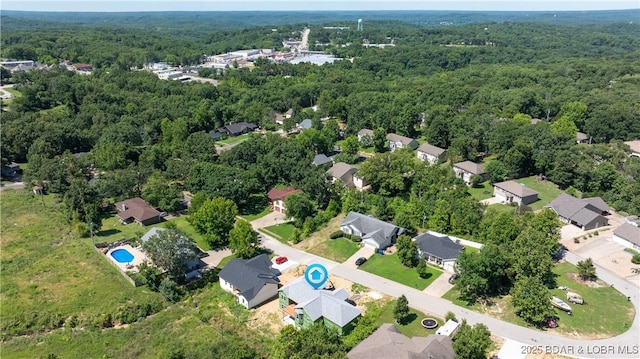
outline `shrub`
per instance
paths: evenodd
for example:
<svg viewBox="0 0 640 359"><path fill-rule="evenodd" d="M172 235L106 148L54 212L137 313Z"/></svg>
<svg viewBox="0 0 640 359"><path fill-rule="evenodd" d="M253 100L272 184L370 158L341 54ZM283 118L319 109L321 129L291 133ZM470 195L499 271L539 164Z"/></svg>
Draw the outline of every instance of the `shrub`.
<svg viewBox="0 0 640 359"><path fill-rule="evenodd" d="M425 261L426 260L420 259L416 267L416 270L419 275L421 278L425 278L429 275L428 270Z"/></svg>
<svg viewBox="0 0 640 359"><path fill-rule="evenodd" d="M351 234L348 238L354 242L358 243L362 241L362 237L359 236L354 234Z"/></svg>
<svg viewBox="0 0 640 359"><path fill-rule="evenodd" d="M635 253L632 257L631 262L634 264L640 264L640 253Z"/></svg>
<svg viewBox="0 0 640 359"><path fill-rule="evenodd" d="M174 302L178 300L180 296L180 291L177 283L172 280L168 278L164 278L160 284L158 291L166 297L168 301Z"/></svg>
<svg viewBox="0 0 640 359"><path fill-rule="evenodd" d="M330 239L336 239L344 236L344 232L340 230L339 230L332 232L330 235Z"/></svg>
<svg viewBox="0 0 640 359"><path fill-rule="evenodd" d="M580 241L578 237L575 237L574 239L574 243L580 243Z"/></svg>
<svg viewBox="0 0 640 359"><path fill-rule="evenodd" d="M86 223L78 221L72 224L72 232L80 237L84 238L89 236L89 229Z"/></svg>
<svg viewBox="0 0 640 359"><path fill-rule="evenodd" d="M598 236L599 234L598 230L597 232L596 230L594 233L595 236Z"/></svg>
<svg viewBox="0 0 640 359"><path fill-rule="evenodd" d="M450 311L446 313L445 317L445 321L452 320L456 322L458 322L458 320L453 312Z"/></svg>

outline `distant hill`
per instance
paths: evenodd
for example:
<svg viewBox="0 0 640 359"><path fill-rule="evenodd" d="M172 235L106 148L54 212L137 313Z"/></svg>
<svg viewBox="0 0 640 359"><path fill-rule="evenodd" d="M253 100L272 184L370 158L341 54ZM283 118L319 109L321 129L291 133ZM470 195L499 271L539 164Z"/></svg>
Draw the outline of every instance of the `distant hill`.
<svg viewBox="0 0 640 359"><path fill-rule="evenodd" d="M524 11L520 12L478 11L287 11L209 12L114 12L107 13L85 12L43 12L1 11L2 30L52 28L63 26L68 27L98 27L115 25L152 31L167 32L186 29L195 33L212 31L229 28L260 26L271 26L283 24L336 24L344 26L356 25L357 19L363 19L365 26L367 21L378 20L397 20L429 27L433 27L474 23L533 22L575 26L598 23L624 23L637 22L640 17L640 9L596 11ZM198 28L193 28L194 23L198 24Z"/></svg>

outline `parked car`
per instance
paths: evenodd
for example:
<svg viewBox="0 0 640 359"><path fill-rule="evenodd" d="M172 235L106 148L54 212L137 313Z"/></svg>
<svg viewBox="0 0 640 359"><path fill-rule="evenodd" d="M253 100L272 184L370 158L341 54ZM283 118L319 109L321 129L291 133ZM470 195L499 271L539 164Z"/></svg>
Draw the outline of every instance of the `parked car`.
<svg viewBox="0 0 640 359"><path fill-rule="evenodd" d="M358 267L359 266L363 264L367 261L367 258L363 257L360 257L356 259L355 263Z"/></svg>
<svg viewBox="0 0 640 359"><path fill-rule="evenodd" d="M288 258L284 256L280 256L276 258L275 263L279 265L280 264L285 263L288 259Z"/></svg>
<svg viewBox="0 0 640 359"><path fill-rule="evenodd" d="M550 328L554 328L558 327L558 324L556 319L552 316L547 316L545 321L546 327Z"/></svg>
<svg viewBox="0 0 640 359"><path fill-rule="evenodd" d="M448 281L450 284L454 284L455 280L457 279L459 275L457 274L453 274L448 280Z"/></svg>

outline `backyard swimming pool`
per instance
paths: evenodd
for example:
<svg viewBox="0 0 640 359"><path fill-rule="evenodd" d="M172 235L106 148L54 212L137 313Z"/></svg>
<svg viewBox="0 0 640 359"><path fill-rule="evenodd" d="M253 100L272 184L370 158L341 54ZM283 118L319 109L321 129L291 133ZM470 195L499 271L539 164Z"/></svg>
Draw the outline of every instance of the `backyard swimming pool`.
<svg viewBox="0 0 640 359"><path fill-rule="evenodd" d="M128 250L124 249L117 249L110 253L111 256L119 263L129 263L133 261L134 257Z"/></svg>

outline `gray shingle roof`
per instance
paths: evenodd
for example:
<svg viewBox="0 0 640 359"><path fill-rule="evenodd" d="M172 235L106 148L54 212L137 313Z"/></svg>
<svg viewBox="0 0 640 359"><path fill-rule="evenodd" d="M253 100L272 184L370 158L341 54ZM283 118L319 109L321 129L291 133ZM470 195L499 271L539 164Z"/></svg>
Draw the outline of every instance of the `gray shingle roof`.
<svg viewBox="0 0 640 359"><path fill-rule="evenodd" d="M418 247L422 252L447 260L456 259L464 247L457 243L447 236L443 235L436 235L432 233L424 233L414 238L414 239Z"/></svg>
<svg viewBox="0 0 640 359"><path fill-rule="evenodd" d="M415 142L415 139L393 133L390 133L385 137L389 140L393 142L399 142L406 146L407 145L412 144L410 143Z"/></svg>
<svg viewBox="0 0 640 359"><path fill-rule="evenodd" d="M272 263L265 253L247 260L241 259L232 259L223 269L219 274L219 277L230 283L239 290L239 294L245 297L249 301L254 298L261 289L268 283L273 283L277 284L279 281L275 275L271 271L271 267Z"/></svg>
<svg viewBox="0 0 640 359"><path fill-rule="evenodd" d="M596 197L581 199L563 193L546 206L545 207L551 208L560 216L571 220L582 226L587 224L593 220L603 212L608 212L609 208L601 198Z"/></svg>
<svg viewBox="0 0 640 359"><path fill-rule="evenodd" d="M317 290L308 285L304 278L300 278L280 289L285 293L288 298L296 303L296 308L303 308L313 321L323 317L342 327L361 315L361 311L359 309L345 301L348 297L347 291L343 289L339 289L334 291L323 290L321 289Z"/></svg>
<svg viewBox="0 0 640 359"><path fill-rule="evenodd" d="M493 186L500 188L521 198L527 197L538 194L538 192L521 184L514 181L507 181L503 182L497 183Z"/></svg>
<svg viewBox="0 0 640 359"><path fill-rule="evenodd" d="M298 128L303 129L308 129L312 128L312 120L310 119L305 119L298 124Z"/></svg>
<svg viewBox="0 0 640 359"><path fill-rule="evenodd" d="M141 237L141 241L143 242L147 242L150 238L154 236L160 232L166 230L166 228L159 227L155 227L151 229Z"/></svg>
<svg viewBox="0 0 640 359"><path fill-rule="evenodd" d="M315 156L314 157L313 162L316 166L320 166L328 163L332 163L332 159L328 157L324 154L319 154Z"/></svg>
<svg viewBox="0 0 640 359"><path fill-rule="evenodd" d="M484 167L482 165L469 161L465 161L454 164L453 166L461 169L472 174L476 174L477 175L485 173Z"/></svg>
<svg viewBox="0 0 640 359"><path fill-rule="evenodd" d="M426 337L417 337L409 338L400 333L394 325L385 323L367 338L351 350L347 355L349 359L424 359L428 358L435 359L452 359L456 356L452 345L452 341L448 336L438 335L430 335Z"/></svg>
<svg viewBox="0 0 640 359"><path fill-rule="evenodd" d="M384 244L385 239L393 235L395 230L397 229L397 235L402 234L405 230L405 229L379 219L355 212L350 212L340 225L343 226L352 226L362 233L363 233L363 239L372 238L377 244Z"/></svg>
<svg viewBox="0 0 640 359"><path fill-rule="evenodd" d="M352 184L352 177L354 173L358 170L358 166L349 164L342 162L338 162L333 165L326 173L333 177L341 180L347 184L347 185Z"/></svg>
<svg viewBox="0 0 640 359"><path fill-rule="evenodd" d="M617 236L628 241L629 242L638 246L640 246L640 228L635 226L630 223L624 223L615 229L613 233Z"/></svg>
<svg viewBox="0 0 640 359"><path fill-rule="evenodd" d="M358 133L359 136L368 136L373 138L373 131L369 129L361 129Z"/></svg>
<svg viewBox="0 0 640 359"><path fill-rule="evenodd" d="M427 153L427 154L435 156L439 156L445 152L445 149L440 148L436 146L426 143L425 143L420 146L419 146L417 150L421 152Z"/></svg>

